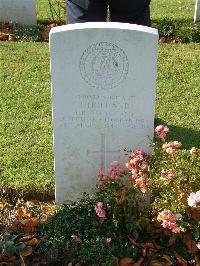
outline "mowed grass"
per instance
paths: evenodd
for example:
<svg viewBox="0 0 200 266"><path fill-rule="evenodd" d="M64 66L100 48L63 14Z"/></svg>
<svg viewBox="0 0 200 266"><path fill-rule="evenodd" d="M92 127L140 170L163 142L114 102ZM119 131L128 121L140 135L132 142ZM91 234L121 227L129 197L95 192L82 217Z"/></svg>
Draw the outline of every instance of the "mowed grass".
<svg viewBox="0 0 200 266"><path fill-rule="evenodd" d="M185 21L183 20L193 21L194 16L195 4L195 0L165 0L167 1L159 0L152 0L151 3L151 16L153 20L173 19L174 20L179 21L177 20Z"/></svg>
<svg viewBox="0 0 200 266"><path fill-rule="evenodd" d="M151 16L153 21L156 20L169 19L180 20L193 21L195 4L195 0L169 0L165 1L161 0L152 0L151 3ZM52 20L52 18L48 0L37 0L37 18L39 21ZM58 13L59 7L58 9L57 1L55 0L51 0L52 5L53 9ZM66 14L65 10L61 8L61 16L62 20L66 21ZM63 1L63 5L65 6L66 1ZM54 10L55 17L57 19L56 15Z"/></svg>
<svg viewBox="0 0 200 266"><path fill-rule="evenodd" d="M200 99L199 88L200 80L199 72L200 64L200 44L190 43L192 44L159 45L158 71L157 82L156 111L156 116L157 118L156 123L167 123L172 129L171 137L177 138L183 142L183 148L189 149L193 146L200 147Z"/></svg>
<svg viewBox="0 0 200 266"><path fill-rule="evenodd" d="M37 188L48 189L54 187L53 172L52 132L51 125L51 110L50 87L49 58L48 45L43 43L16 43L12 44L1 44L2 65L1 80L1 97L0 102L1 124L0 128L1 142L0 156L1 160L0 165L5 171L3 175L3 180L8 187L19 188Z"/></svg>
<svg viewBox="0 0 200 266"><path fill-rule="evenodd" d="M0 43L1 52L0 105L0 144L0 168L4 169L1 179L3 186L14 188L24 191L28 190L30 191L41 190L52 191L54 187L53 158L52 130L51 113L51 97L49 63L49 49L47 43ZM156 124L161 123L169 124L173 131L172 137L183 141L184 148L189 149L193 146L199 147L200 143L200 133L199 129L200 123L199 71L200 53L200 45L191 43L186 45L180 44L165 44L159 45L158 75L157 84L156 115Z"/></svg>

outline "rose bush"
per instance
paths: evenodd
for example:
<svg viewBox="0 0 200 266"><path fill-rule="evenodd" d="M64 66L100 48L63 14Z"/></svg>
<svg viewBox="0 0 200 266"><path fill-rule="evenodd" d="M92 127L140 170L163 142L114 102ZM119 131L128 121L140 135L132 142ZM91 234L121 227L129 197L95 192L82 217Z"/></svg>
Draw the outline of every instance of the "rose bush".
<svg viewBox="0 0 200 266"><path fill-rule="evenodd" d="M146 154L143 150L130 151L125 164L115 161L110 164L107 175L100 170L98 177L98 184L95 194L85 195L84 199L69 205L64 205L45 221L40 224L36 231L37 239L42 239L36 248L36 253L43 250L47 250L46 263L62 263L64 259L69 263L84 265L116 265L120 266L135 265L200 265L200 184L199 180L200 160L200 148L193 147L189 150L181 149L182 145L178 140L168 140L169 127L161 125L155 128L156 139L152 145L152 155ZM25 218L30 223L31 221L27 209L20 205L14 212L14 218L15 224L19 225L19 216L23 216L23 225ZM19 234L19 226L12 227L12 234ZM6 247L8 242L2 241L2 247ZM8 252L7 248L2 248L2 252ZM0 260L5 257L0 252ZM7 219L6 210L3 217ZM8 224L5 229L8 230L10 225Z"/></svg>

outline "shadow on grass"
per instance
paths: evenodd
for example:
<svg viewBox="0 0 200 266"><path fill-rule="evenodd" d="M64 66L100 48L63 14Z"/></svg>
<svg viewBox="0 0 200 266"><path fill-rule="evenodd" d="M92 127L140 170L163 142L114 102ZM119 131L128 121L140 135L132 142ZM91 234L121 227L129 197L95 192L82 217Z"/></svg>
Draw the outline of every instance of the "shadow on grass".
<svg viewBox="0 0 200 266"><path fill-rule="evenodd" d="M177 140L181 142L183 146L181 147L184 149L190 150L193 146L194 147L200 148L200 132L199 130L195 130L190 128L182 127L166 123L165 121L159 118L155 118L155 127L161 124L166 125L169 127L170 131L168 139L170 139Z"/></svg>
<svg viewBox="0 0 200 266"><path fill-rule="evenodd" d="M44 202L53 202L55 199L55 193L54 189L44 190L33 189L35 188L31 189L31 188L26 190L26 191L9 187L0 187L0 194L10 202L15 202L17 199L22 198L27 201L30 201L34 200Z"/></svg>

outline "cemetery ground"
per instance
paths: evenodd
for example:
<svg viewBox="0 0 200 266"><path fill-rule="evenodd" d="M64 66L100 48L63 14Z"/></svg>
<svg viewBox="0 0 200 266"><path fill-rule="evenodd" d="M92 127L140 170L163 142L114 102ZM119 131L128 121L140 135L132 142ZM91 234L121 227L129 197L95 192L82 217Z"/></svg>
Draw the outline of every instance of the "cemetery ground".
<svg viewBox="0 0 200 266"><path fill-rule="evenodd" d="M146 187L128 187L122 182L128 178L127 170L122 171L118 164L112 165L112 173L120 176L120 181L114 181L103 175L98 175L99 187L94 195L86 195L84 200L73 205L56 209L54 202L53 150L52 137L49 49L47 42L33 42L33 40L40 41L44 38L42 21L47 25L51 25L51 14L47 9L48 2L40 0L38 4L38 17L42 26L21 31L17 42L0 42L2 67L0 84L1 92L1 123L0 132L1 136L0 165L1 169L0 236L0 265L136 265L200 265L199 250L199 210L199 195L189 194L200 190L199 176L200 164L199 148L200 142L199 126L200 122L199 73L200 51L198 25L193 25L191 19L194 5L189 1L178 1L170 0L165 7L162 1L153 1L152 15L156 24L160 25L164 37L170 37L168 44L164 43L159 44L155 126L163 124L171 128L166 140L176 140L182 142L182 147L170 155L161 149L162 143L156 136L153 157L147 157L143 154L132 154L132 159L140 157L142 163L150 165L150 169L145 170L152 180ZM141 188L151 190L151 208L143 197ZM180 29L176 23L184 24L181 33L181 42L173 43L175 35L180 37ZM167 171L162 173L162 180L159 173L165 164ZM159 210L171 210L164 213ZM166 7L168 11L166 20ZM104 202L103 206L99 203Z"/></svg>

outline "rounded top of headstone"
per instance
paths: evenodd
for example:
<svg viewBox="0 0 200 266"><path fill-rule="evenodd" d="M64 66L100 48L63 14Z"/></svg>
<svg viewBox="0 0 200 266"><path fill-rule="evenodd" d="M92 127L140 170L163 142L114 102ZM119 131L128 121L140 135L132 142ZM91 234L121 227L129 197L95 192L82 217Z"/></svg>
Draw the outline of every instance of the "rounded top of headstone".
<svg viewBox="0 0 200 266"><path fill-rule="evenodd" d="M50 33L50 35L54 33L64 32L71 31L93 29L104 29L109 30L107 29L114 30L129 30L133 31L146 33L156 35L158 38L158 30L154 28L141 25L127 23L113 22L87 22L83 23L77 23L58 26L51 28Z"/></svg>

